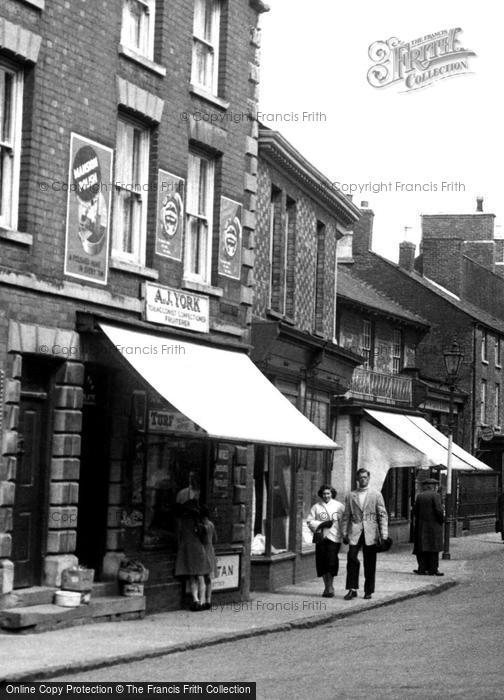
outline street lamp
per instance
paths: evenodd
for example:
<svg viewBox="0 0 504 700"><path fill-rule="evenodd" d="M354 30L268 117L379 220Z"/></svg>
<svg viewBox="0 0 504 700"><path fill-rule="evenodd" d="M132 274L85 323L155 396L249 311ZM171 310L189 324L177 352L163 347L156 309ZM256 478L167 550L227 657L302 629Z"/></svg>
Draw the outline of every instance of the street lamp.
<svg viewBox="0 0 504 700"><path fill-rule="evenodd" d="M451 345L443 351L443 355L447 374L447 383L450 391L449 398L448 443L447 468L446 494L445 507L444 544L444 549L442 557L445 561L450 559L450 531L452 516L452 448L454 425L454 394L460 368L464 355L458 343L454 340Z"/></svg>

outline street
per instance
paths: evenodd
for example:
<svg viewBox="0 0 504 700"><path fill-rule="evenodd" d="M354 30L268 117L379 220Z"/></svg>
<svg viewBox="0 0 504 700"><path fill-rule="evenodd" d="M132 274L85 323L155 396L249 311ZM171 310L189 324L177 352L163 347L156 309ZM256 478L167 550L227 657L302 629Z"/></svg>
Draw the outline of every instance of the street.
<svg viewBox="0 0 504 700"><path fill-rule="evenodd" d="M59 681L257 681L257 698L313 698L317 700L372 697L386 700L411 698L424 699L433 697L481 700L502 699L504 679L503 659L504 629L504 546L479 558L472 558L467 574L458 586L434 596L425 596L362 613L334 623L310 629L273 634L98 670L55 678Z"/></svg>

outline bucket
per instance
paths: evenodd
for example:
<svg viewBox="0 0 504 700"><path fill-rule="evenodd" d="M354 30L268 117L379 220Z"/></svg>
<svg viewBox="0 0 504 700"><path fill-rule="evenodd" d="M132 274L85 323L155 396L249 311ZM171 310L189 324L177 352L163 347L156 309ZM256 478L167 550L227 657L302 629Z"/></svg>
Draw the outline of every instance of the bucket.
<svg viewBox="0 0 504 700"><path fill-rule="evenodd" d="M81 603L81 593L74 591L68 591L60 590L55 593L54 599L54 603L59 606L66 607L78 607Z"/></svg>

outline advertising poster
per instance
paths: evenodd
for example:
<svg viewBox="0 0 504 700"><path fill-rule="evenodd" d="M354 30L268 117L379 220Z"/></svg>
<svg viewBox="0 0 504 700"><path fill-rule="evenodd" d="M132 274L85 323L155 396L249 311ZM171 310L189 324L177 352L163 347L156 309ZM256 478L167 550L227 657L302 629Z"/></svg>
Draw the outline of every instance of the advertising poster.
<svg viewBox="0 0 504 700"><path fill-rule="evenodd" d="M225 197L221 197L220 220L220 227L218 269L219 274L228 277L239 280L241 271L242 223L241 225L242 213L242 205L232 200Z"/></svg>
<svg viewBox="0 0 504 700"><path fill-rule="evenodd" d="M67 207L65 259L65 275L105 285L107 281L110 213L112 157L113 150L77 134L71 133Z"/></svg>
<svg viewBox="0 0 504 700"><path fill-rule="evenodd" d="M158 214L157 220L155 253L181 262L182 254L184 219L184 194L185 180L163 170L159 170L158 179L158 204L157 208Z"/></svg>

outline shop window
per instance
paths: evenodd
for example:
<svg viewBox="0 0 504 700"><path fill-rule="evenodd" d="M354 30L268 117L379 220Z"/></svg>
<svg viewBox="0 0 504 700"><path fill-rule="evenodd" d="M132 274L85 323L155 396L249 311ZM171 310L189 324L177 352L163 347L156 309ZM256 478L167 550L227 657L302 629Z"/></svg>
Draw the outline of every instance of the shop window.
<svg viewBox="0 0 504 700"><path fill-rule="evenodd" d="M219 47L221 4L220 0L196 0L194 14L193 37L192 73L191 80L192 84L201 88L214 95L218 95L218 81Z"/></svg>
<svg viewBox="0 0 504 700"><path fill-rule="evenodd" d="M213 218L215 164L213 160L202 155L190 153L188 165L187 200L187 221L185 247L185 274L188 279L205 284L210 284L211 279L211 265Z"/></svg>
<svg viewBox="0 0 504 700"><path fill-rule="evenodd" d="M146 236L148 184L149 130L138 123L121 118L117 122L117 138L114 192L113 247L113 257L135 264L143 266L145 261L145 242Z"/></svg>
<svg viewBox="0 0 504 700"><path fill-rule="evenodd" d="M153 60L154 42L155 0L123 0L121 40L122 45L139 54L149 59Z"/></svg>
<svg viewBox="0 0 504 700"><path fill-rule="evenodd" d="M293 449L285 447L275 447L265 448L259 447L256 451L256 459L254 473L253 512L253 531L252 554L270 556L290 550L292 516L291 518L292 501Z"/></svg>
<svg viewBox="0 0 504 700"><path fill-rule="evenodd" d="M329 457L324 451L304 450L300 452L300 465L303 475L302 530L302 550L310 549L314 546L312 542L313 534L309 529L306 520L313 504L319 500L318 491L322 485L328 482L329 470ZM324 433L328 434L329 403L313 396L306 400L305 415Z"/></svg>
<svg viewBox="0 0 504 700"><path fill-rule="evenodd" d="M314 328L316 332L322 333L324 326L324 305L325 297L324 293L325 277L326 233L326 226L321 222L317 220L316 233L316 256L315 279L315 292L314 315Z"/></svg>
<svg viewBox="0 0 504 700"><path fill-rule="evenodd" d="M14 70L0 63L0 226L9 229L17 229L17 224L21 136L22 90L23 86L22 73Z"/></svg>
<svg viewBox="0 0 504 700"><path fill-rule="evenodd" d="M390 520L409 520L411 504L412 474L410 468L391 468L388 472L382 488L382 492Z"/></svg>

